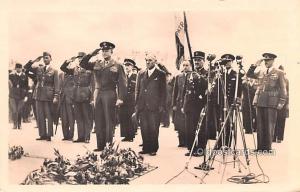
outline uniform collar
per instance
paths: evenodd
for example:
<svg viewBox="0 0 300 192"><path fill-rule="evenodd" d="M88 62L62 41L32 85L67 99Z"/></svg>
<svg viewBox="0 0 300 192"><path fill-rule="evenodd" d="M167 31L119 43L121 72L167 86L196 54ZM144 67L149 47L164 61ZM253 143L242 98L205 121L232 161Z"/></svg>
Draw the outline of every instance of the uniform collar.
<svg viewBox="0 0 300 192"><path fill-rule="evenodd" d="M127 74L127 77L130 78L133 73L131 72Z"/></svg>
<svg viewBox="0 0 300 192"><path fill-rule="evenodd" d="M274 66L273 66L269 68L266 68L265 72L267 75L267 70L269 74L274 68Z"/></svg>

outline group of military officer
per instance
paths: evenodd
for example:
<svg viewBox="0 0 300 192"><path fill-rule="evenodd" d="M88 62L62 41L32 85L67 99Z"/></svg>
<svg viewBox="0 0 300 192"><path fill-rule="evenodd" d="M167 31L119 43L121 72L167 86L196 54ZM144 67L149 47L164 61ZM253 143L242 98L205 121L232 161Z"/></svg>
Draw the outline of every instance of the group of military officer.
<svg viewBox="0 0 300 192"><path fill-rule="evenodd" d="M209 138L215 140L221 137L216 145L218 148L225 147L231 147L234 139L233 116L231 113L226 120L227 114L231 107L237 107L242 109L243 125L246 135L257 131L257 151L272 151L272 142L276 142L280 143L283 139L285 123L285 118L288 117L288 87L287 89L288 82L282 68L278 69L273 66L274 61L277 56L271 53L264 53L263 56L257 63L252 65L246 73L242 67L241 61L237 61L240 70L236 71L232 68L233 61L237 59L231 54L224 54L218 61L209 64L209 70L204 69L203 65L205 61L205 53L197 50L194 54L193 59L195 70L192 71L191 62L186 60L181 63L182 70L180 74L175 77L175 82L173 92L172 104L175 115L173 120L175 128L178 132L179 143L178 147L185 147L190 151L184 155L203 156ZM256 69L262 61L265 61L266 69ZM200 128L197 137L195 135L197 128ZM220 135L221 127L225 128Z"/></svg>
<svg viewBox="0 0 300 192"><path fill-rule="evenodd" d="M189 151L186 155L202 156L208 139L217 139L220 127L225 123L224 140L218 144L230 147L232 139L232 123L223 121L230 106L242 103L243 123L246 134L257 130L258 150L271 150L272 141L279 141L283 140L284 123L288 107L287 98L287 80L282 70L276 69L273 65L276 55L269 53L262 54L264 58L251 66L247 74L232 69L232 65L235 58L232 54L225 54L213 65L209 64L209 70L204 69L205 59L205 53L197 50L193 55L194 71L191 61L185 60L181 63L182 69L181 73L174 78L174 83L171 87L172 94L168 94L167 84L168 71L159 64L155 55L151 53L145 54L146 68L137 74L138 68L134 60L126 58L122 65L112 58L115 45L110 42L101 42L99 47L89 54L80 51L76 56L65 61L60 68L63 73L59 74L51 65L51 54L47 52L24 65L25 72L22 72L22 64L16 64L14 72L9 75L10 84L9 102L12 107L14 128L21 128L20 110L28 98L28 77L32 79L34 83L33 97L35 104L37 126L39 131L39 140L50 140L54 133L53 128L54 123L57 129L58 120L60 116L62 124L63 140L72 140L76 142L89 142L93 127L96 134L97 144L95 151L101 151L108 143L112 143L118 114L122 140L132 142L137 132L137 127L140 126L142 139L143 140L141 154L155 155L159 147L158 138L161 119L161 114L168 111L167 103L170 99L173 112L173 122L179 138L179 147L186 147ZM264 59L267 70L259 72L256 68ZM102 60L90 59L98 54L102 50ZM77 140L73 140L76 121L78 135ZM200 126L196 144L193 146L196 130ZM38 63L43 59L43 64Z"/></svg>

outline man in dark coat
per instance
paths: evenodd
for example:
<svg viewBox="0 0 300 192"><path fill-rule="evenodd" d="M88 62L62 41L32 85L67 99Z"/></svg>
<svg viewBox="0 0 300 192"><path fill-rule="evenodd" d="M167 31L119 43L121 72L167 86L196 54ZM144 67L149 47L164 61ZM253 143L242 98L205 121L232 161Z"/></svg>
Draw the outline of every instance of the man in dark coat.
<svg viewBox="0 0 300 192"><path fill-rule="evenodd" d="M256 110L252 103L258 84L257 79L249 78L247 77L243 79L242 84L242 107L243 121L243 125L246 134L251 134L253 131L256 132Z"/></svg>
<svg viewBox="0 0 300 192"><path fill-rule="evenodd" d="M9 93L9 104L11 108L13 124L13 128L16 129L21 129L21 121L24 104L24 102L26 102L28 98L27 96L29 87L28 86L28 79L27 75L23 72L22 71L22 65L18 63L15 66L15 71L9 74L9 80L11 84L11 87Z"/></svg>
<svg viewBox="0 0 300 192"><path fill-rule="evenodd" d="M257 74L255 72L256 67L260 65L263 60L265 61L266 70L264 71L258 87L254 98L253 103L257 108L257 151L272 151L272 142L277 119L277 111L282 109L286 101L287 96L286 83L284 77L284 73L280 70L273 67L274 61L277 56L272 53L263 53L263 59L258 60L257 63L251 66L248 72L248 75L253 78L257 78Z"/></svg>
<svg viewBox="0 0 300 192"><path fill-rule="evenodd" d="M127 79L127 93L125 96L123 105L120 106L119 114L120 124L121 137L125 137L121 140L123 141L127 141L132 142L135 136L135 128L131 118L133 113L134 113L135 99L135 89L136 85L137 75L132 73L132 69L135 67L136 63L131 59L126 59L125 58L124 63Z"/></svg>
<svg viewBox="0 0 300 192"><path fill-rule="evenodd" d="M141 129L143 144L143 150L138 153L142 154L146 154L155 155L159 147L158 139L160 122L160 112L166 109L166 74L162 71L156 67L157 60L154 54L148 53L146 56L146 62L147 70L139 72L137 79L136 92L136 108L135 113L140 117Z"/></svg>
<svg viewBox="0 0 300 192"><path fill-rule="evenodd" d="M174 113L174 120L173 120L175 128L178 132L178 135L179 143L178 147L186 147L186 134L185 119L185 115L183 112L184 95L185 91L186 77L187 73L191 71L191 66L190 62L186 61L183 61L181 65L182 65L182 73L181 73L175 77L175 81L173 89L172 100L172 105Z"/></svg>
<svg viewBox="0 0 300 192"><path fill-rule="evenodd" d="M51 136L53 136L53 120L54 122L53 113L53 104L57 104L58 100L59 88L59 82L58 71L51 66L51 61L52 59L50 53L44 52L42 56L33 61L30 61L23 67L30 72L32 72L37 81L37 84L35 88L34 97L36 100L37 122L39 130L39 135L40 137L36 140L46 140L51 141ZM42 57L43 61L45 66L41 65L38 67L32 67L34 62L39 62ZM47 118L48 125L46 125L46 120Z"/></svg>
<svg viewBox="0 0 300 192"><path fill-rule="evenodd" d="M107 143L112 145L113 138L116 122L116 107L122 105L126 94L126 78L124 70L121 64L120 64L112 58L113 50L116 46L112 43L108 42L101 42L100 45L100 49L96 49L93 53L84 56L80 64L81 67L87 70L92 70L95 75L95 86L97 93L95 104L95 128L97 140L97 148L93 151L99 151L103 150ZM104 61L98 60L94 62L89 62L90 58L98 54L101 48L102 52L103 60Z"/></svg>

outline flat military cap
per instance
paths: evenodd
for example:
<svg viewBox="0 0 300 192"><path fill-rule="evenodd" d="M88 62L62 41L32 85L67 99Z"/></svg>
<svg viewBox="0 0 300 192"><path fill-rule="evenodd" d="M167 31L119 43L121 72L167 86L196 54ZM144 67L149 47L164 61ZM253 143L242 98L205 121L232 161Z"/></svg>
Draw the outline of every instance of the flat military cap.
<svg viewBox="0 0 300 192"><path fill-rule="evenodd" d="M83 57L87 54L84 52L78 52L78 56L76 57Z"/></svg>
<svg viewBox="0 0 300 192"><path fill-rule="evenodd" d="M51 57L51 54L48 52L43 52L43 57L47 56Z"/></svg>
<svg viewBox="0 0 300 192"><path fill-rule="evenodd" d="M140 71L142 69L140 68L135 65L133 69L137 70L135 71Z"/></svg>
<svg viewBox="0 0 300 192"><path fill-rule="evenodd" d="M114 49L115 47L115 45L113 43L109 42L102 42L100 43L100 47L103 51L104 50Z"/></svg>
<svg viewBox="0 0 300 192"><path fill-rule="evenodd" d="M15 68L22 68L22 64L18 63L16 63L15 66Z"/></svg>
<svg viewBox="0 0 300 192"><path fill-rule="evenodd" d="M225 54L221 56L222 60L227 61L231 61L235 60L235 57L231 54Z"/></svg>
<svg viewBox="0 0 300 192"><path fill-rule="evenodd" d="M267 60L271 60L276 58L277 56L275 54L269 53L264 53L261 55L265 58L262 59Z"/></svg>
<svg viewBox="0 0 300 192"><path fill-rule="evenodd" d="M124 65L132 65L134 68L136 64L134 60L130 59L126 59L128 58L124 59Z"/></svg>
<svg viewBox="0 0 300 192"><path fill-rule="evenodd" d="M195 51L194 54L193 58L198 58L205 59L205 53L201 51Z"/></svg>

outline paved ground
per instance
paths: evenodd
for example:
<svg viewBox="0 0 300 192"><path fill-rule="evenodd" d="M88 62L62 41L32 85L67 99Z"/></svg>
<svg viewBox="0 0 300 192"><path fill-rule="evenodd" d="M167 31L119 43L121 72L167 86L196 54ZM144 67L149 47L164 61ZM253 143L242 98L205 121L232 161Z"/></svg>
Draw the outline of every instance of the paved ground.
<svg viewBox="0 0 300 192"><path fill-rule="evenodd" d="M129 184L163 184L183 170L189 158L184 156L187 151L186 149L177 147L177 135L172 125L170 128L160 128L159 142L160 146L157 156L153 156L145 155L145 162L149 163L154 166L158 166L158 169L134 180ZM90 144L78 143L73 143L69 141L62 141L62 132L60 126L56 135L51 142L34 140L38 137L38 130L34 127L34 123L23 124L23 129L19 130L15 130L11 129L9 133L9 145L19 145L23 146L24 150L31 155L52 158L53 156L53 148L59 149L62 154L71 160L75 159L77 154L84 154L87 149L92 150L96 147L95 134L92 134ZM275 143L272 147L276 150L274 155L258 156L258 160L265 173L269 176L271 184L286 184L291 176L289 174L289 146L286 139L284 142L279 144ZM222 164L216 161L214 164L215 170L212 171L205 177L204 182L210 184L229 183L225 180L234 175L245 174L252 172L259 175L261 172L258 166L255 155L251 155L249 169L241 168L242 173L239 173L237 166L234 168L232 163L226 164L226 167ZM22 159L14 161L9 161L9 184L18 184L23 181L27 174L31 171L39 168L44 159L23 157ZM170 184L195 184L200 183L200 179L195 177L186 170L182 174L170 182ZM120 145L121 149L129 147L133 149L137 152L140 151L141 137L139 132L134 142L120 142L121 139L119 135L120 129L116 128L116 140ZM189 163L188 170L200 177L204 174L201 170L196 170L192 167L199 165L203 161L203 157L193 157ZM254 148L252 135L246 135L246 142L249 148ZM238 136L238 148L241 148L241 140ZM244 156L240 156L241 161L245 164L245 160ZM286 138L291 134L289 129L287 129ZM222 161L222 156L217 155L216 159ZM233 156L227 156L227 161L231 161ZM214 141L210 141L209 144L212 148ZM224 180L221 179L224 172ZM78 134L75 131L75 136Z"/></svg>

